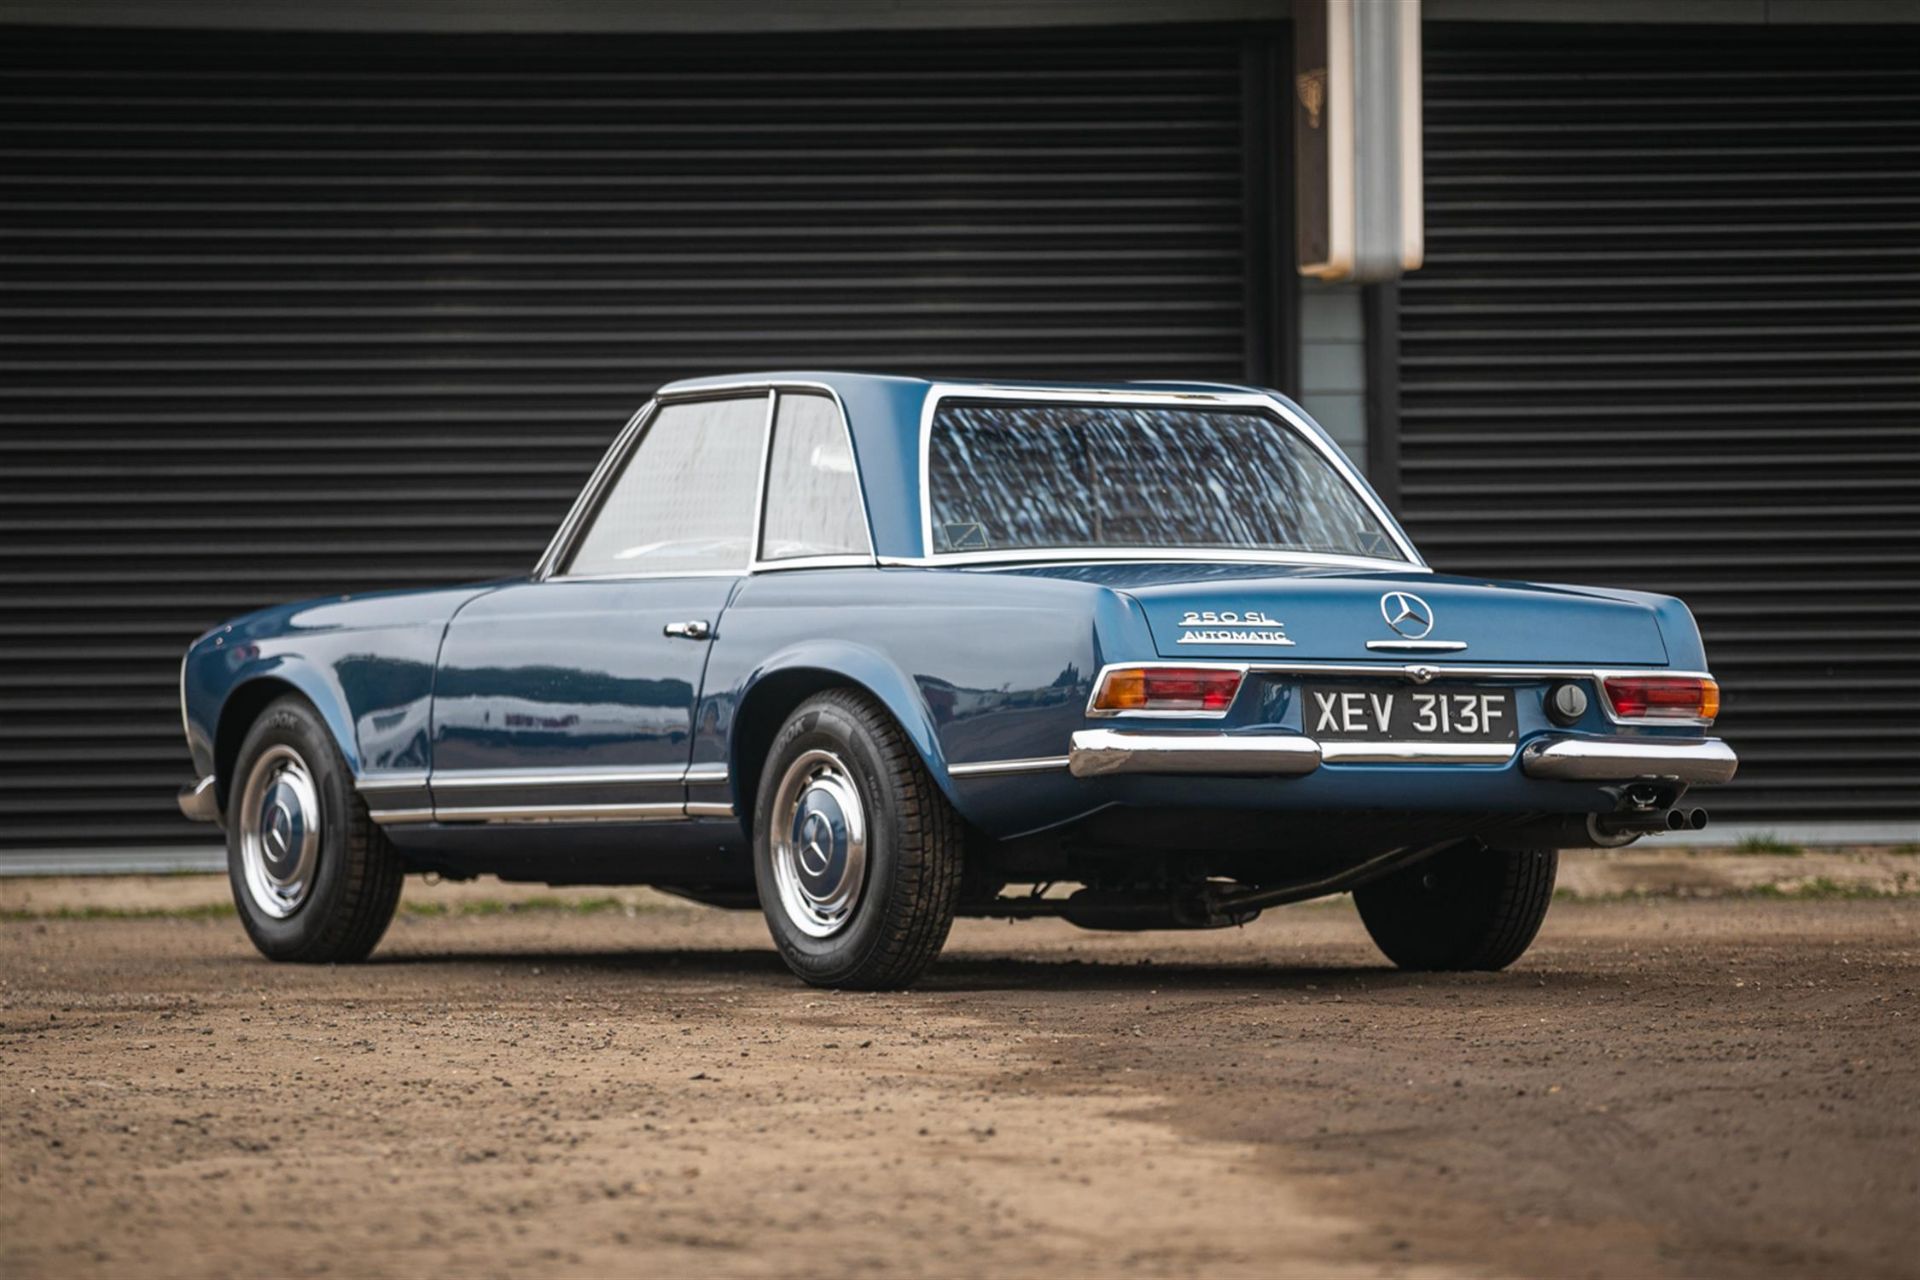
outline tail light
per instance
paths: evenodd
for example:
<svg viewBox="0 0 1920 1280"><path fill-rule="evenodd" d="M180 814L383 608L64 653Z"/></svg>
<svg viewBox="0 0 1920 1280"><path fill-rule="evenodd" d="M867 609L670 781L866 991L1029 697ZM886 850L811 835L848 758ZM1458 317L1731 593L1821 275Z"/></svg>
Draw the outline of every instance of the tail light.
<svg viewBox="0 0 1920 1280"><path fill-rule="evenodd" d="M1095 694L1091 709L1111 713L1144 712L1223 712L1230 708L1245 673L1235 669L1164 667L1128 667L1108 670Z"/></svg>
<svg viewBox="0 0 1920 1280"><path fill-rule="evenodd" d="M1603 681L1605 693L1615 717L1625 720L1663 720L1713 722L1721 705L1717 681L1702 677L1647 676L1608 676Z"/></svg>

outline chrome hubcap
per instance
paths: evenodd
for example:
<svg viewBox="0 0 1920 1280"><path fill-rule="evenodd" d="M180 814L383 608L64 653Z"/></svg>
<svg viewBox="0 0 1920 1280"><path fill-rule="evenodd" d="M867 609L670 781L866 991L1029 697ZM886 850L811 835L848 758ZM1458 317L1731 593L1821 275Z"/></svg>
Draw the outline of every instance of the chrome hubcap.
<svg viewBox="0 0 1920 1280"><path fill-rule="evenodd" d="M825 750L810 750L787 769L773 800L771 840L772 868L783 911L796 928L811 937L825 938L847 926L857 906L866 876L866 838L864 808L849 771L839 757Z"/></svg>
<svg viewBox="0 0 1920 1280"><path fill-rule="evenodd" d="M239 803L238 832L244 882L254 905L269 916L283 919L299 909L310 894L317 864L321 829L319 801L310 770L295 749L277 743L261 755L248 777Z"/></svg>

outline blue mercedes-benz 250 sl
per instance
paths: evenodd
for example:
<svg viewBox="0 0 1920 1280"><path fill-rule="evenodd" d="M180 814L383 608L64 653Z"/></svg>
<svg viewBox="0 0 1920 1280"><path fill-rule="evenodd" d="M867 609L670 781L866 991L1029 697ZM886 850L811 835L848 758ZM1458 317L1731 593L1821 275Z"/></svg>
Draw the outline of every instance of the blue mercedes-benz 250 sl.
<svg viewBox="0 0 1920 1280"><path fill-rule="evenodd" d="M1380 949L1407 968L1501 968L1528 948L1550 903L1559 848L1614 845L1705 820L1681 802L1690 785L1730 779L1736 756L1705 732L1719 708L1695 622L1680 601L1652 594L1435 575L1341 452L1297 405L1270 391L1206 384L1008 385L798 372L670 384L622 431L532 572L503 582L316 600L252 613L201 636L182 664L182 716L199 780L180 794L187 815L224 824L239 915L262 953L281 960L362 959L386 929L407 871L549 882L648 884L715 905L762 908L786 963L812 984L874 988L908 984L935 958L956 915L1061 917L1092 929L1205 928L1246 922L1267 906L1349 890Z"/></svg>

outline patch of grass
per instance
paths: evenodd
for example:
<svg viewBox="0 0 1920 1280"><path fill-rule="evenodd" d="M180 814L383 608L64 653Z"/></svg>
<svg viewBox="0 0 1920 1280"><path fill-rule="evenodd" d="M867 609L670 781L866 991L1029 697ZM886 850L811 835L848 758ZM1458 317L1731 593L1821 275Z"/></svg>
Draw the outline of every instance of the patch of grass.
<svg viewBox="0 0 1920 1280"><path fill-rule="evenodd" d="M1804 849L1800 846L1780 840L1770 833L1757 833L1742 838L1731 848L1734 853L1744 855L1775 855L1796 856L1804 853Z"/></svg>
<svg viewBox="0 0 1920 1280"><path fill-rule="evenodd" d="M1844 885L1826 877L1816 877L1794 885L1766 885L1755 888L1748 896L1790 900L1846 900L1887 898L1907 896L1898 891L1888 892L1866 885Z"/></svg>
<svg viewBox="0 0 1920 1280"><path fill-rule="evenodd" d="M517 901L479 899L453 903L433 901L401 903L400 911L410 917L490 916L550 912L590 915L631 910L642 912L660 909L650 904L630 904L612 896L572 899L550 896L539 896ZM98 906L0 909L0 922L115 920L198 919L228 919L237 915L236 907L229 901L184 906L119 908Z"/></svg>
<svg viewBox="0 0 1920 1280"><path fill-rule="evenodd" d="M0 912L0 920L15 922L55 920L139 920L162 919L209 919L230 918L237 914L234 904L230 901L176 907L154 908L117 908L96 906L41 909L11 909Z"/></svg>
<svg viewBox="0 0 1920 1280"><path fill-rule="evenodd" d="M491 916L513 914L552 912L586 915L625 911L630 908L637 911L650 910L648 905L630 904L611 896L576 899L567 899L555 896L537 896L517 901L494 899L476 899L453 903L437 902L402 902L402 911L411 916L434 918L452 916Z"/></svg>
<svg viewBox="0 0 1920 1280"><path fill-rule="evenodd" d="M1558 888L1553 896L1556 901L1591 903L1629 903L1724 900L1733 899L1776 901L1825 901L1888 900L1920 897L1920 889L1910 887L1903 881L1891 890L1863 884L1844 884L1827 877L1816 877L1791 884L1766 884L1747 889L1726 889L1704 890L1693 888L1586 895Z"/></svg>
<svg viewBox="0 0 1920 1280"><path fill-rule="evenodd" d="M1893 846L1889 851L1892 855L1907 856L1920 856L1920 842L1909 842Z"/></svg>

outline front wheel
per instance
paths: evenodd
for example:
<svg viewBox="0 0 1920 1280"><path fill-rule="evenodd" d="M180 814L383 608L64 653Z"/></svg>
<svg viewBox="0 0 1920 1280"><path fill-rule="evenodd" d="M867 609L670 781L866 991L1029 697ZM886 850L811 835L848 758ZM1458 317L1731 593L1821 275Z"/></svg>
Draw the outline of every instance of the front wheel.
<svg viewBox="0 0 1920 1280"><path fill-rule="evenodd" d="M754 861L759 898L774 941L787 965L802 979L817 986L856 989L896 989L910 985L939 954L954 918L964 860L961 822L927 773L913 747L882 706L863 693L835 689L809 699L794 711L772 743L755 804Z"/></svg>
<svg viewBox="0 0 1920 1280"><path fill-rule="evenodd" d="M359 961L370 953L394 916L405 873L401 858L370 818L355 789L349 768L316 710L302 698L287 695L268 706L251 727L239 751L227 804L230 885L243 924L259 951L270 959L303 962Z"/></svg>
<svg viewBox="0 0 1920 1280"><path fill-rule="evenodd" d="M1552 899L1558 858L1556 850L1494 851L1468 841L1356 889L1353 895L1363 922L1380 950L1400 968L1415 970L1499 970L1514 962L1526 951L1539 930Z"/></svg>

